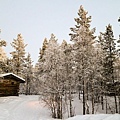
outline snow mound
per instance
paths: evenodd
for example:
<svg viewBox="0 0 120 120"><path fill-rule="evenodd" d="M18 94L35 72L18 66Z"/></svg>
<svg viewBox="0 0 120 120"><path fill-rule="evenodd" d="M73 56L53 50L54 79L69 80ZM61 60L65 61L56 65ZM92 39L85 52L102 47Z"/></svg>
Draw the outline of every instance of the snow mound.
<svg viewBox="0 0 120 120"><path fill-rule="evenodd" d="M94 115L79 115L66 119L69 120L120 120L120 114L98 114Z"/></svg>

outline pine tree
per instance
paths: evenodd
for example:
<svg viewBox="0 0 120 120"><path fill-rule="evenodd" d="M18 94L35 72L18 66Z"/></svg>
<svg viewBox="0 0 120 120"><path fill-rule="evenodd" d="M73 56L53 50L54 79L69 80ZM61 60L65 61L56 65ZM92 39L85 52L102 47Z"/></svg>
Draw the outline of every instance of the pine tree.
<svg viewBox="0 0 120 120"><path fill-rule="evenodd" d="M0 61L4 61L2 62L6 61L7 57L5 52L3 48L1 46L0 49Z"/></svg>
<svg viewBox="0 0 120 120"><path fill-rule="evenodd" d="M22 77L23 75L22 76L23 72L23 71L25 64L25 53L26 55L25 51L25 47L28 45L24 44L24 41L21 34L19 34L18 33L17 38L16 40L15 38L11 44L11 46L16 50L10 53L12 56L12 66L14 67L13 72L14 73Z"/></svg>
<svg viewBox="0 0 120 120"><path fill-rule="evenodd" d="M117 71L115 72L116 74L117 83L120 83L120 36L119 34L119 39L117 41L117 55L116 66L115 64L116 68L115 70ZM120 84L116 85L116 90L118 94L118 105L119 115L120 113ZM120 20L120 19L119 18L119 20Z"/></svg>
<svg viewBox="0 0 120 120"><path fill-rule="evenodd" d="M25 56L26 52L25 51L25 47L28 46L24 43L24 39L23 39L21 34L18 34L17 37L17 39L14 39L12 43L11 44L11 45L14 49L14 51L10 53L12 56L11 60L12 72L17 75L21 77L25 78L24 73L25 66L26 60ZM24 84L21 83L20 86L20 93L25 93L25 88Z"/></svg>
<svg viewBox="0 0 120 120"><path fill-rule="evenodd" d="M31 58L31 54L30 56L29 52L26 58L26 59L25 63L26 61L25 66L24 73L24 77L26 81L25 88L25 92L26 90L25 94L28 95L32 94L34 91L34 87L36 87L32 85L34 84L33 77L33 67Z"/></svg>
<svg viewBox="0 0 120 120"><path fill-rule="evenodd" d="M94 34L95 30L95 28L91 30L90 29L91 16L87 17L88 12L85 11L81 5L80 8L78 12L78 14L79 18L75 18L75 22L77 23L75 26L75 28L70 28L73 33L70 33L71 38L71 41L75 42L74 43L74 48L73 48L74 50L76 66L77 70L78 76L79 81L82 82L83 92L83 114L85 114L89 112L85 110L89 108L89 106L87 104L86 96L87 88L87 84L89 79L88 75L89 77L90 72L89 72L91 68L90 61L92 60L90 60L93 55L91 54L93 54L91 50L92 50L95 37L93 34Z"/></svg>
<svg viewBox="0 0 120 120"><path fill-rule="evenodd" d="M4 73L8 71L6 71L7 67L7 63L6 65L7 61L7 57L5 52L3 48L4 47L6 47L6 41L4 40L0 40L0 73Z"/></svg>
<svg viewBox="0 0 120 120"><path fill-rule="evenodd" d="M114 75L115 77L114 71L115 73L115 69L114 65L115 67L116 55L116 46L114 37L112 27L110 24L106 27L106 29L105 33L100 33L99 40L100 43L102 47L104 56L103 57L103 72L102 74L104 79L103 80L102 84L104 88L105 92L102 94L109 94L114 93L115 103L116 114L117 112L118 114L117 101L116 96L116 92L114 86L115 79ZM114 85L112 87L108 87L107 89L108 83L110 86L110 84ZM107 112L107 103L106 105L106 114Z"/></svg>
<svg viewBox="0 0 120 120"><path fill-rule="evenodd" d="M6 53L5 52L3 48L2 49L3 46L6 47L6 43L7 44L5 40L1 40L0 38L0 61L3 61L7 59Z"/></svg>
<svg viewBox="0 0 120 120"><path fill-rule="evenodd" d="M40 77L44 75L44 67L43 66L45 61L44 57L45 53L45 49L46 50L48 45L48 41L46 37L43 42L42 48L40 48L38 61L35 66L34 71L34 78L35 84L33 85L37 87L34 87L34 91L37 95L39 93L39 89L41 82L40 80L39 82L39 78L42 78Z"/></svg>
<svg viewBox="0 0 120 120"><path fill-rule="evenodd" d="M116 61L115 62L115 88L118 98L118 112L120 115L120 57L117 57Z"/></svg>
<svg viewBox="0 0 120 120"><path fill-rule="evenodd" d="M0 71L1 73L5 73L12 72L11 61L12 60L8 58L3 48L4 46L5 48L7 44L5 40L0 40Z"/></svg>
<svg viewBox="0 0 120 120"><path fill-rule="evenodd" d="M6 46L6 41L4 40L0 40L0 47L5 46Z"/></svg>
<svg viewBox="0 0 120 120"><path fill-rule="evenodd" d="M38 62L41 58L42 59L43 56L48 44L47 38L45 38L43 42L42 49L40 49L40 53L38 54L40 54Z"/></svg>

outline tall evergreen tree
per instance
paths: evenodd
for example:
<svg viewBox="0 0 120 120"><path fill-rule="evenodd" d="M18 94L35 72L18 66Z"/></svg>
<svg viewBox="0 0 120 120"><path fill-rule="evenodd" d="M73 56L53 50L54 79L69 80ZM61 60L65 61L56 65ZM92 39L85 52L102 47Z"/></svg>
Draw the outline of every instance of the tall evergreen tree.
<svg viewBox="0 0 120 120"><path fill-rule="evenodd" d="M108 82L114 82L114 64L116 56L116 51L115 40L113 34L112 26L110 24L106 27L106 31L105 33L101 33L99 39L102 46L102 48L104 52L105 56L104 57L104 65L103 63L104 67L104 71L103 75L104 73L104 77L107 83Z"/></svg>
<svg viewBox="0 0 120 120"><path fill-rule="evenodd" d="M3 47L6 47L6 41L2 40L0 40L0 69L1 73L5 73L12 72L11 59L8 58L5 51L4 51Z"/></svg>
<svg viewBox="0 0 120 120"><path fill-rule="evenodd" d="M70 28L72 32L73 33L70 33L71 38L71 41L75 42L74 43L74 49L75 59L78 76L79 81L82 82L83 90L83 114L89 113L88 112L89 106L87 104L86 91L87 93L87 85L89 78L89 77L91 66L90 62L93 55L93 51L92 50L95 37L94 35L95 29L90 29L91 16L87 17L88 11L87 13L81 5L80 8L78 12L78 16L80 17L76 18L75 17L75 21L77 24L76 23L75 28Z"/></svg>
<svg viewBox="0 0 120 120"><path fill-rule="evenodd" d="M25 51L25 47L28 45L25 44L21 34L19 34L18 33L17 38L16 40L15 38L11 44L11 46L16 50L10 53L12 56L12 66L14 67L13 72L14 73L20 76L22 76L25 63L25 56L26 52Z"/></svg>
<svg viewBox="0 0 120 120"><path fill-rule="evenodd" d="M4 40L0 40L0 47L5 46L6 46L6 41Z"/></svg>
<svg viewBox="0 0 120 120"><path fill-rule="evenodd" d="M117 102L116 96L116 92L114 87L115 78L114 75L115 77L114 71L115 73L115 69L116 53L116 46L114 37L112 27L110 24L106 27L106 29L105 33L101 33L100 32L99 41L102 47L104 56L103 57L103 72L102 74L104 79L103 80L103 86L105 91L104 94L114 93L115 103L116 113L118 113ZM111 87L106 88L107 86L107 84L112 84L113 86ZM107 112L107 103L106 105L106 114Z"/></svg>
<svg viewBox="0 0 120 120"><path fill-rule="evenodd" d="M44 66L43 68L45 60L44 57L45 53L45 49L46 50L48 45L48 41L46 37L43 42L42 48L40 48L38 61L35 66L34 71L34 78L35 84L33 85L37 86L33 88L35 88L34 91L37 95L39 93L39 89L41 82L39 79L40 78L42 78L40 77L44 75Z"/></svg>
<svg viewBox="0 0 120 120"><path fill-rule="evenodd" d="M38 54L40 54L38 62L41 58L42 59L43 56L48 44L47 38L45 38L43 42L42 49L40 49L40 53Z"/></svg>
<svg viewBox="0 0 120 120"><path fill-rule="evenodd" d="M118 56L116 62L116 76L118 84L120 81L120 36L119 34L119 39L117 41L117 54ZM119 83L116 87L116 88L118 92L118 101L119 99L118 105L119 115L120 113L120 85ZM120 19L119 20L120 22Z"/></svg>
<svg viewBox="0 0 120 120"><path fill-rule="evenodd" d="M7 58L6 54L3 48L2 47L1 45L0 50L0 61L5 61ZM1 41L0 40L0 42L1 42Z"/></svg>
<svg viewBox="0 0 120 120"><path fill-rule="evenodd" d="M23 39L21 34L18 34L17 37L17 39L14 39L12 43L11 44L11 45L14 49L14 51L10 53L12 55L11 60L12 72L17 75L21 77L25 78L24 73L25 66L26 60L25 56L26 52L25 51L25 47L28 45L24 43L24 39ZM20 93L25 93L25 88L24 84L21 83L20 86Z"/></svg>
<svg viewBox="0 0 120 120"><path fill-rule="evenodd" d="M27 95L31 95L30 94L34 93L34 87L36 87L32 84L35 84L33 80L33 67L31 58L31 54L30 56L29 52L26 58L26 59L25 63L26 61L25 66L24 73L24 77L26 81L25 86L25 92L26 90L25 94Z"/></svg>
<svg viewBox="0 0 120 120"><path fill-rule="evenodd" d="M0 73L2 73L6 72L7 66L6 62L7 64L7 57L5 52L3 48L4 47L6 47L6 41L5 40L1 40L0 38Z"/></svg>

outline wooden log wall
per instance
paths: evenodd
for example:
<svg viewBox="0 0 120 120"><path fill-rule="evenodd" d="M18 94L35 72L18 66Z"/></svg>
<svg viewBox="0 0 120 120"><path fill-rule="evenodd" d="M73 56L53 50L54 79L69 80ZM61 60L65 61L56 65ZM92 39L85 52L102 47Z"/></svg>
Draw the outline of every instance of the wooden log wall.
<svg viewBox="0 0 120 120"><path fill-rule="evenodd" d="M4 79L0 78L0 96L17 96L19 91L19 82L16 81L11 79Z"/></svg>

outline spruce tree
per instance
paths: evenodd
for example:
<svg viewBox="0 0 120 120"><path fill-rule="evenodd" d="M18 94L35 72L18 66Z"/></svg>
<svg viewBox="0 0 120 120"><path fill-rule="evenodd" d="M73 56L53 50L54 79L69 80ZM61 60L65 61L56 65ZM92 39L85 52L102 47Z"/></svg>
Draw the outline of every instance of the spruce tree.
<svg viewBox="0 0 120 120"><path fill-rule="evenodd" d="M25 63L26 59L25 56L26 52L25 51L25 47L28 45L24 43L24 40L21 34L18 34L17 37L17 39L14 39L12 43L11 44L11 45L14 49L14 51L10 53L12 55L11 60L12 72L17 75L21 77L25 78L24 72L25 68L25 65L26 61ZM25 88L24 84L21 83L20 86L20 93L25 93Z"/></svg>
<svg viewBox="0 0 120 120"><path fill-rule="evenodd" d="M44 57L45 53L45 49L46 50L48 45L48 41L47 38L45 38L42 45L42 48L40 48L38 60L36 64L35 63L34 74L34 78L35 84L33 84L37 87L34 87L34 89L35 93L39 93L40 89L39 91L40 84L41 86L41 81L38 79L42 77L41 76L45 75L44 74L44 67L43 66L45 61Z"/></svg>
<svg viewBox="0 0 120 120"><path fill-rule="evenodd" d="M10 53L12 56L12 66L14 67L13 72L14 73L22 77L23 77L23 71L25 64L25 56L26 52L25 51L25 47L28 46L24 43L24 39L23 39L21 34L18 34L17 37L17 39L14 39L12 43L11 44L11 45L14 49L14 51Z"/></svg>
<svg viewBox="0 0 120 120"><path fill-rule="evenodd" d="M87 97L86 99L87 93L87 84L89 79L88 75L89 77L90 72L89 72L91 68L90 69L91 65L90 62L93 55L93 50L92 52L94 40L95 38L94 34L95 30L95 28L91 30L90 28L91 16L87 17L88 11L87 13L81 5L80 8L78 12L78 16L80 17L76 18L75 17L75 22L77 23L74 28L70 28L72 32L72 33L68 34L71 36L71 41L75 42L74 43L73 47L75 56L74 60L76 63L77 72L76 70L77 74L78 72L78 80L82 83L83 93L83 114L89 113L88 109L87 111L85 110L90 108L89 107L87 104Z"/></svg>
<svg viewBox="0 0 120 120"><path fill-rule="evenodd" d="M45 38L43 42L42 49L40 49L40 53L38 54L40 54L38 62L41 58L42 59L43 56L48 44L47 38Z"/></svg>
<svg viewBox="0 0 120 120"><path fill-rule="evenodd" d="M1 40L0 38L0 73L6 73L7 71L7 57L5 52L3 48L4 47L6 47L6 41L5 40Z"/></svg>
<svg viewBox="0 0 120 120"><path fill-rule="evenodd" d="M114 94L115 102L115 109L117 114L118 112L117 103L116 92L114 84L115 80L115 73L114 75L115 69L116 53L116 46L114 37L112 27L110 24L107 27L106 25L106 30L103 34L101 31L99 38L99 41L102 47L104 56L103 57L103 74L102 72L103 80L102 85L104 89L103 94L107 95L110 94ZM107 112L107 102L106 104L106 114ZM107 87L108 85L112 85L111 87Z"/></svg>
<svg viewBox="0 0 120 120"><path fill-rule="evenodd" d="M30 94L34 93L34 87L36 87L32 84L35 84L33 80L33 67L30 53L29 52L25 60L24 76L25 80L26 80L25 89L26 92L25 93L26 95L30 95Z"/></svg>
<svg viewBox="0 0 120 120"><path fill-rule="evenodd" d="M119 83L120 81L120 36L119 34L119 39L117 41L117 57L118 55L116 62L116 73L117 83ZM117 90L116 90L118 93L118 105L119 115L120 113L120 84L117 84L116 87ZM120 18L119 19L120 21Z"/></svg>
<svg viewBox="0 0 120 120"><path fill-rule="evenodd" d="M0 40L0 47L5 46L6 46L6 41L4 40Z"/></svg>

